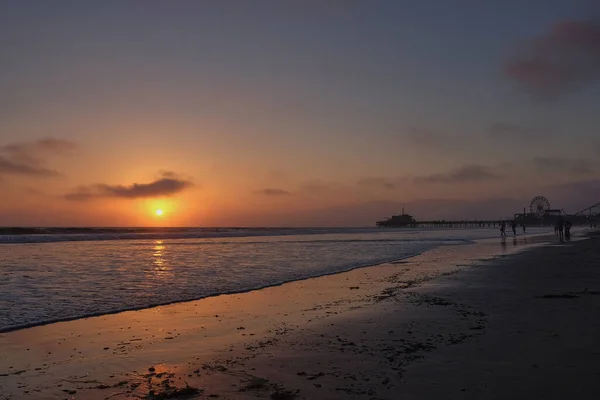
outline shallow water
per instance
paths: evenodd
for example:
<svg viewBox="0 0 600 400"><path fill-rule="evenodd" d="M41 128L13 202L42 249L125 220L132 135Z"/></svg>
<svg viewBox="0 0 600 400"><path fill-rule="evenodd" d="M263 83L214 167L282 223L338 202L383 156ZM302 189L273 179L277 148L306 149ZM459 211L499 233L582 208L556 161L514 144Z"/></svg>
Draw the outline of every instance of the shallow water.
<svg viewBox="0 0 600 400"><path fill-rule="evenodd" d="M311 230L265 230L217 232L210 238L210 232L198 230L200 237L189 238L190 231L153 233L152 239L117 239L112 232L109 240L95 236L70 240L67 235L58 235L59 240L27 238L34 235L21 235L20 244L10 243L0 244L0 331L37 324L200 298L217 294L246 291L290 281L345 271L355 268L406 258L443 245L457 245L484 238L497 237L497 229L404 230L361 229ZM543 232L532 229L530 234Z"/></svg>

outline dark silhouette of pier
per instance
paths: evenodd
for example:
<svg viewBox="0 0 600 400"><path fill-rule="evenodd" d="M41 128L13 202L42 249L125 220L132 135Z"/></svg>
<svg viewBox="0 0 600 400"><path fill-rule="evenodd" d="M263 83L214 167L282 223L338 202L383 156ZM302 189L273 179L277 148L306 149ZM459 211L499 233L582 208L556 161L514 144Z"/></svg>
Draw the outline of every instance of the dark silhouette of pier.
<svg viewBox="0 0 600 400"><path fill-rule="evenodd" d="M583 225L590 224L594 225L600 222L600 203L597 203L574 214L568 214L563 209L551 208L550 203L544 196L537 196L530 202L530 212L526 212L525 208L522 213L516 213L512 216L501 219L479 220L435 220L417 221L412 215L404 213L404 208L401 214L375 222L378 227L400 227L423 228L487 228L500 227L503 222L513 222L518 226L553 226L559 221L567 221L574 225Z"/></svg>
<svg viewBox="0 0 600 400"><path fill-rule="evenodd" d="M415 225L415 227L432 228L476 228L495 227L499 227L502 222L507 220L435 220L431 221L418 221Z"/></svg>
<svg viewBox="0 0 600 400"><path fill-rule="evenodd" d="M436 220L416 221L411 215L403 213L377 222L376 225L382 227L400 227L423 228L472 228L499 227L502 222L510 220L512 218L491 220Z"/></svg>

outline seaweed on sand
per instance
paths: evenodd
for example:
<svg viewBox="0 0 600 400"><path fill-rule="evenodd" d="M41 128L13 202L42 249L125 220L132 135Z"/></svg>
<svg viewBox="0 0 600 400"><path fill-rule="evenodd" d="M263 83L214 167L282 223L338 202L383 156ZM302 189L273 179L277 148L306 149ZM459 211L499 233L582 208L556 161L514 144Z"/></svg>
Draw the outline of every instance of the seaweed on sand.
<svg viewBox="0 0 600 400"><path fill-rule="evenodd" d="M157 393L152 389L144 399L149 400L155 400L178 399L184 399L193 397L199 395L204 391L201 389L195 388L188 385L183 388L178 388L167 385L166 389L163 392Z"/></svg>

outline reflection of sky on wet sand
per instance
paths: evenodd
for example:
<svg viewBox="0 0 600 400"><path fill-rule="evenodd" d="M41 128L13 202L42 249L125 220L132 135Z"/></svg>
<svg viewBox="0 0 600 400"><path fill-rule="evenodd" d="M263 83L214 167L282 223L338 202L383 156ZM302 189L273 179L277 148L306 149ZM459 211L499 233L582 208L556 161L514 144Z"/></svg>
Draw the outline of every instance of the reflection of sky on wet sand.
<svg viewBox="0 0 600 400"><path fill-rule="evenodd" d="M275 283L344 270L356 265L375 264L383 260L405 260L407 256L440 243L439 247L426 251L420 259L453 269L453 260L462 265L500 253L499 238L477 239L477 235L496 233L488 230L453 230L449 231L392 231L368 233L234 238L113 240L53 243L29 246L7 244L0 246L0 255L10 274L0 280L0 295L19 298L19 302L9 302L0 309L0 327L40 321L65 315L84 316L92 313L109 312L199 298L223 292L239 292L266 286ZM422 265L414 267L414 279L437 274ZM526 237L529 244L556 242L555 236L540 238L534 235ZM507 237L507 253L524 249L524 236L517 235L518 247L511 246ZM45 301L51 295L54 302Z"/></svg>
<svg viewBox="0 0 600 400"><path fill-rule="evenodd" d="M523 235L519 236L513 236L512 241L513 248L514 247L516 247L520 245L527 245L528 241L527 236ZM502 252L506 252L507 250L507 242L506 238L501 238L501 246Z"/></svg>

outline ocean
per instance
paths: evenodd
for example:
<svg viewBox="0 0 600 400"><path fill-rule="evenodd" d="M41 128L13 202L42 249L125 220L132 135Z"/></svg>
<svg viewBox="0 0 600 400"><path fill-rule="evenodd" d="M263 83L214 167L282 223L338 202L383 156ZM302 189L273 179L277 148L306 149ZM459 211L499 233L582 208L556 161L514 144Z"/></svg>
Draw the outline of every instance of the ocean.
<svg viewBox="0 0 600 400"><path fill-rule="evenodd" d="M498 229L385 229L371 228L257 229L232 228L228 229L145 229L35 230L30 233L0 235L0 332L59 321L143 308L223 294L242 292L302 279L336 273L411 257L440 246L455 246L498 236ZM547 229L529 229L527 234L546 233Z"/></svg>

